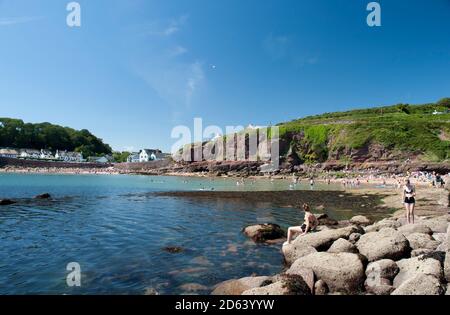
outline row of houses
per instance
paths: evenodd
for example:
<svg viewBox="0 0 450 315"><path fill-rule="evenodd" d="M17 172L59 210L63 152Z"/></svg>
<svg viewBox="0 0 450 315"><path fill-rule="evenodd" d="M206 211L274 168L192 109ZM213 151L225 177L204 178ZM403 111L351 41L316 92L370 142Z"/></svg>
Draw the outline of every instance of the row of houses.
<svg viewBox="0 0 450 315"><path fill-rule="evenodd" d="M41 149L42 150L28 149L0 148L0 157L13 158L37 160L42 160L59 161L79 163L83 162L98 163L110 163L114 162L113 156L109 155L98 157L91 157L83 158L82 153L77 152L63 151L57 150L54 155L53 152L49 150ZM164 153L160 150L156 149L144 149L140 151L132 153L127 157L127 162L132 163L155 161L166 159L171 155Z"/></svg>
<svg viewBox="0 0 450 315"><path fill-rule="evenodd" d="M134 152L129 155L127 159L128 164L129 163L140 163L145 162L162 160L167 158L171 155L170 154L164 153L160 150L158 149L143 149L138 152Z"/></svg>
<svg viewBox="0 0 450 315"><path fill-rule="evenodd" d="M61 151L57 150L55 154L48 150L43 149L39 150L33 149L22 149L4 148L0 148L0 157L15 158L27 159L42 160L55 160L67 162L82 162L84 161L82 153L76 152L65 151Z"/></svg>

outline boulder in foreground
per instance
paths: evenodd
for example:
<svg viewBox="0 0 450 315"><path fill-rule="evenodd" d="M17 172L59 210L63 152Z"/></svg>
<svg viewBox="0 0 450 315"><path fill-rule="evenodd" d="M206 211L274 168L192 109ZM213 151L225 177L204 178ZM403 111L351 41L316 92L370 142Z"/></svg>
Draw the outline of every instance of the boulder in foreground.
<svg viewBox="0 0 450 315"><path fill-rule="evenodd" d="M391 280L393 280L396 275L398 274L399 270L399 268L395 261L388 259L383 259L371 263L367 266L366 271L366 275L368 278L371 277L375 279L385 278Z"/></svg>
<svg viewBox="0 0 450 315"><path fill-rule="evenodd" d="M398 231L402 233L404 236L408 236L409 234L416 233L420 233L432 235L432 230L426 225L422 223L417 223L415 224L410 224L404 225L398 228Z"/></svg>
<svg viewBox="0 0 450 315"><path fill-rule="evenodd" d="M361 290L364 282L364 267L359 255L351 253L334 253L318 252L300 258L296 260L287 272L293 272L297 269L302 268L311 268L318 280L323 280L331 292L340 292L350 294L355 294Z"/></svg>
<svg viewBox="0 0 450 315"><path fill-rule="evenodd" d="M407 240L408 239L411 249L415 250L416 249L424 249L435 250L440 244L440 243L432 238L429 234L417 233L413 233L406 235Z"/></svg>
<svg viewBox="0 0 450 315"><path fill-rule="evenodd" d="M426 274L420 273L413 276L415 277L410 278L404 282L396 289L392 293L392 295L440 295L444 294L444 287L436 277Z"/></svg>
<svg viewBox="0 0 450 315"><path fill-rule="evenodd" d="M272 240L280 239L286 237L285 231L281 229L280 225L269 223L264 224L260 224L252 225L248 226L243 229L243 233L254 241L260 243Z"/></svg>
<svg viewBox="0 0 450 315"><path fill-rule="evenodd" d="M402 284L420 274L432 276L439 282L443 279L443 273L441 263L437 260L432 258L414 257L415 258L403 259L396 262L399 268L399 272L394 279L393 284L395 288L399 288Z"/></svg>
<svg viewBox="0 0 450 315"><path fill-rule="evenodd" d="M296 275L291 275L285 274L280 277L280 280L274 283L244 291L241 295L312 295L310 288L305 281L302 276Z"/></svg>
<svg viewBox="0 0 450 315"><path fill-rule="evenodd" d="M372 222L372 221L366 217L361 215L356 215L358 216L355 216L350 219L350 223L358 225L367 226L373 223Z"/></svg>
<svg viewBox="0 0 450 315"><path fill-rule="evenodd" d="M358 251L355 245L343 238L340 238L334 242L328 250L329 253L337 253L344 252L353 253L357 253Z"/></svg>
<svg viewBox="0 0 450 315"><path fill-rule="evenodd" d="M397 260L409 256L411 250L407 239L399 232L392 228L384 228L377 232L370 232L361 236L356 245L360 253L366 257L370 262L382 259L388 259Z"/></svg>
<svg viewBox="0 0 450 315"><path fill-rule="evenodd" d="M304 236L299 236L289 244L283 245L282 251L285 257L286 262L290 265L297 259L304 256L310 254L315 251L319 251L328 250L332 243L340 238L347 239L352 233L356 233L361 232L361 228L354 226L343 227L345 228L324 230L319 232L309 233Z"/></svg>
<svg viewBox="0 0 450 315"><path fill-rule="evenodd" d="M218 284L212 292L211 295L241 295L244 291L259 287L266 281L270 280L270 277L264 276L258 276L256 277L246 277L239 279L234 279L228 280Z"/></svg>

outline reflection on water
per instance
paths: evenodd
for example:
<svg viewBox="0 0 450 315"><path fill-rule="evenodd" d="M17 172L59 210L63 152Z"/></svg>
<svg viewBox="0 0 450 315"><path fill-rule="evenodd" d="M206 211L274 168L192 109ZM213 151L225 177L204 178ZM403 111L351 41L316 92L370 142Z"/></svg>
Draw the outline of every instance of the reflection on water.
<svg viewBox="0 0 450 315"><path fill-rule="evenodd" d="M216 283L232 278L256 274L267 275L279 272L282 267L282 258L279 245L256 245L241 234L242 227L257 222L275 222L285 227L299 222L303 216L293 208L277 208L268 203L250 205L244 201L239 202L207 201L199 202L167 197L157 197L147 193L153 191L214 189L219 190L286 190L290 181L260 181L237 186L234 179L191 179L172 177L63 175L22 175L2 174L0 178L0 198L18 199L17 204L0 208L0 294L73 294L143 294L146 288L153 288L163 294L197 293L208 294ZM81 265L82 277L80 289L66 287L66 265L70 262L77 262ZM53 200L34 200L29 197L48 191L53 196ZM178 246L184 249L181 253L170 253L162 249L168 246ZM296 189L309 188L306 184L297 185Z"/></svg>

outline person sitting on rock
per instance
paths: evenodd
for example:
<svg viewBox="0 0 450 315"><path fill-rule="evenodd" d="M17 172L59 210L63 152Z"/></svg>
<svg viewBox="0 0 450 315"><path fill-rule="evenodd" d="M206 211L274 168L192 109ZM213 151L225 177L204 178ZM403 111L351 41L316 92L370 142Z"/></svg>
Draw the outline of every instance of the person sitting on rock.
<svg viewBox="0 0 450 315"><path fill-rule="evenodd" d="M287 241L283 244L290 244L293 236L293 234L300 233L300 237L305 235L309 232L315 230L318 224L318 221L314 214L311 213L311 210L309 205L305 203L302 207L305 213L304 222L305 223L301 226L296 226L290 227L288 228Z"/></svg>

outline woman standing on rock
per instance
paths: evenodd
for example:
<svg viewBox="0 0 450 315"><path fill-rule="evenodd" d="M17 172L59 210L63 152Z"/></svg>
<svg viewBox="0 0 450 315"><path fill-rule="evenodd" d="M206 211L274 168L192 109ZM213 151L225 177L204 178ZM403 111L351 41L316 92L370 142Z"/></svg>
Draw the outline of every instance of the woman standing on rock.
<svg viewBox="0 0 450 315"><path fill-rule="evenodd" d="M318 221L314 214L312 214L309 205L305 203L302 207L305 213L304 222L305 223L301 226L297 226L289 227L288 230L287 241L283 244L290 244L294 233L301 233L300 236L306 235L308 232L312 231L317 227L318 223Z"/></svg>
<svg viewBox="0 0 450 315"><path fill-rule="evenodd" d="M406 212L406 219L408 224L414 224L414 218L415 198L415 189L413 185L411 183L409 179L406 179L405 184L403 191L403 201L405 206Z"/></svg>

